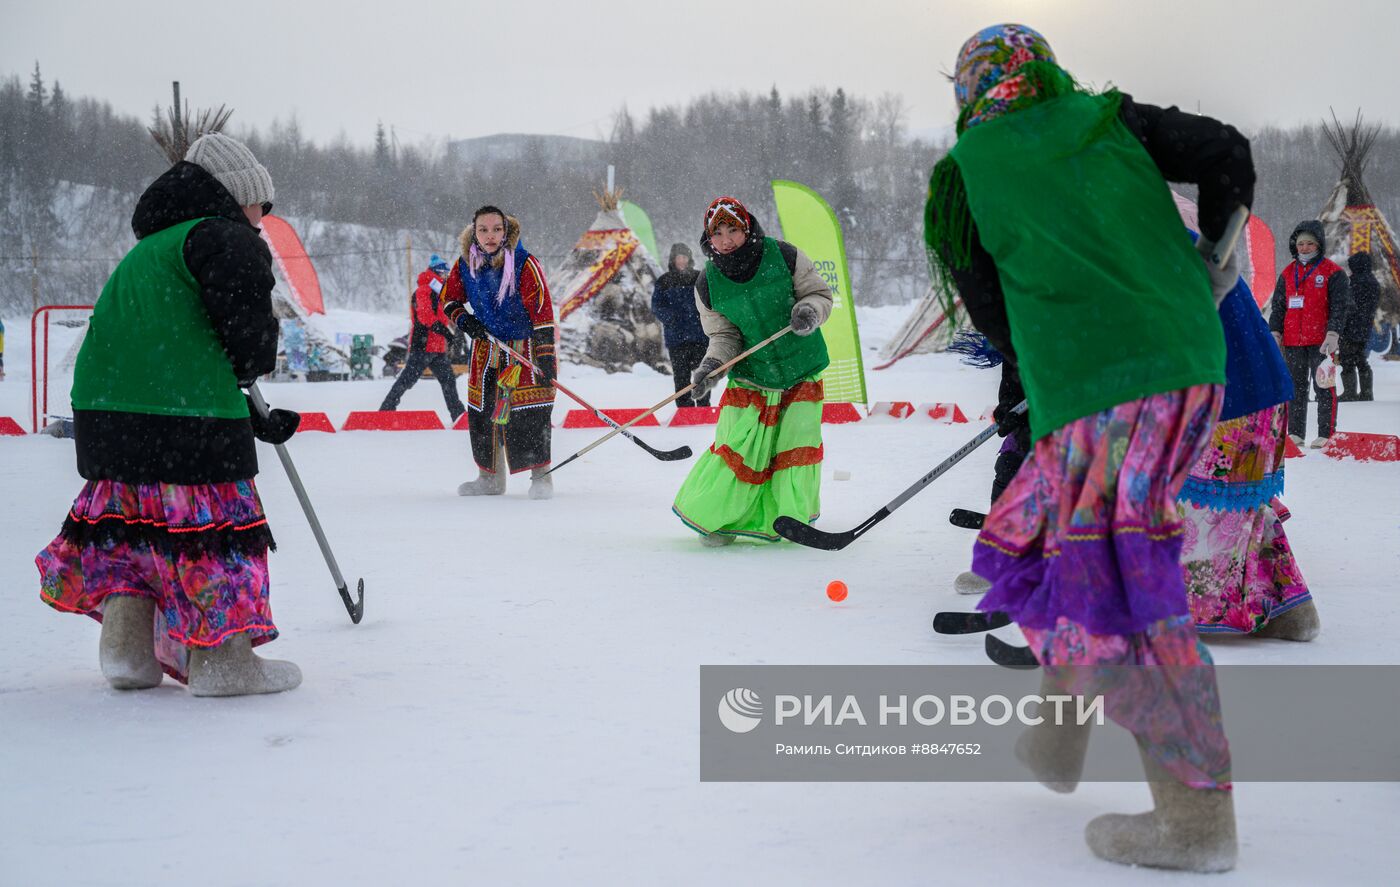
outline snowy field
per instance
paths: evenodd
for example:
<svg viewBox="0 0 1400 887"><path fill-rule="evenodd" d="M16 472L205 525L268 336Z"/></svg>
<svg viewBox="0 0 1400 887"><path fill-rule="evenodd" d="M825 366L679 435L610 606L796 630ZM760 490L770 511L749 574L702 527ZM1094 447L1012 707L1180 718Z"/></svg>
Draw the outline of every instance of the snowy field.
<svg viewBox="0 0 1400 887"><path fill-rule="evenodd" d="M985 447L844 553L746 544L707 550L668 511L689 463L660 463L619 439L558 473L553 501L529 502L519 475L504 498L459 499L454 487L474 475L465 432L300 434L289 444L346 574L366 581L366 619L351 626L271 447L261 447L260 486L280 549L273 557L273 610L283 636L260 652L297 661L306 675L301 689L267 698L194 699L170 679L152 692L111 691L97 670L97 622L56 612L39 602L34 556L53 536L79 487L71 442L37 435L0 440L0 885L427 884L1197 883L1199 876L1120 868L1091 857L1081 828L1095 814L1149 809L1145 784L1087 784L1065 797L1031 784L700 784L696 695L701 663L973 664L985 661L978 640L935 635L928 624L935 610L967 608L949 587L969 559L972 535L945 522L950 507L985 507L995 447ZM1338 462L1313 453L1288 463L1289 535L1317 600L1324 631L1312 644L1237 639L1211 642L1218 663L1400 663L1390 627L1400 622L1400 464ZM1250 784L1236 786L1241 851L1238 869L1210 884L1392 884L1400 853L1394 838L1400 786L1390 784ZM823 527L850 528L974 434L977 426L911 421L827 426ZM872 400L955 401L975 415L995 400L997 374L929 355L868 375ZM374 409L389 387L384 381L263 386L273 406L326 411L338 426L350 409ZM645 406L667 395L669 381L650 371L612 376L572 367L565 381L601 407ZM1400 433L1400 364L1375 361L1377 403L1341 406L1340 429ZM28 426L28 323L12 319L0 411ZM868 363L908 309L862 313ZM655 447L708 446L713 429L644 429ZM401 335L401 319L335 316L351 330ZM435 383L422 381L402 404L446 413ZM555 431L556 461L586 445L597 431ZM823 589L835 577L851 587L845 604L829 603Z"/></svg>

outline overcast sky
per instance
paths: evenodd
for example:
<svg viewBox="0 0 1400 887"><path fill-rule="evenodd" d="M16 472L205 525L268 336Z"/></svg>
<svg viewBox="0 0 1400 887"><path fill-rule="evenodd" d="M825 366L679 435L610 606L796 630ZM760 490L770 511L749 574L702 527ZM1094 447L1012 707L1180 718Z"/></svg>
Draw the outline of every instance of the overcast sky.
<svg viewBox="0 0 1400 887"><path fill-rule="evenodd" d="M611 117L624 103L636 114L713 90L799 93L817 85L871 98L890 91L905 96L911 129L928 132L952 120L951 89L940 73L950 69L961 42L979 27L1000 21L1020 21L1042 30L1068 70L1092 84L1113 83L1142 100L1199 109L1251 130L1265 124L1316 121L1332 106L1345 118L1361 107L1369 118L1400 126L1400 2L1389 0L1008 0L997 2L926 0L491 0L392 0L380 4L347 0L160 0L103 0L95 2L0 0L0 75L28 77L35 60L71 94L108 99L117 110L146 117L154 104L167 104L173 79L195 107L226 104L236 109L233 128L297 116L307 136L324 143L343 132L355 143L369 144L377 121L393 126L402 142L516 131L606 137Z"/></svg>

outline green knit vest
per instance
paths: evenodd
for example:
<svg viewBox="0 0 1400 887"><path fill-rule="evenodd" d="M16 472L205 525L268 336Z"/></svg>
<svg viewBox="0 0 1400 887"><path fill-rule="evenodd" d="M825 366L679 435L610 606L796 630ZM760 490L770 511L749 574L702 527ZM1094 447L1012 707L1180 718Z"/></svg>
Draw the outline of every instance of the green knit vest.
<svg viewBox="0 0 1400 887"><path fill-rule="evenodd" d="M1118 119L1118 96L1074 93L967 128L951 151L965 183L968 202L982 244L995 260L1032 420L1033 436L1038 439L1074 420L1142 397L1208 383L1224 384L1225 345L1204 262L1195 250L1161 174L1147 152Z"/></svg>
<svg viewBox="0 0 1400 887"><path fill-rule="evenodd" d="M76 362L71 398L73 409L236 419L249 417L248 409L227 356L201 300L201 288L184 261L183 246L190 230L205 218L187 221L142 238L113 271L98 300Z"/></svg>
<svg viewBox="0 0 1400 887"><path fill-rule="evenodd" d="M745 350L789 325L794 304L793 279L775 239L765 237L763 256L754 278L744 284L731 281L710 262L705 271L711 306L738 327L743 337ZM830 362L822 334L818 330L809 336L785 335L746 358L730 370L730 375L764 388L784 390L825 369Z"/></svg>

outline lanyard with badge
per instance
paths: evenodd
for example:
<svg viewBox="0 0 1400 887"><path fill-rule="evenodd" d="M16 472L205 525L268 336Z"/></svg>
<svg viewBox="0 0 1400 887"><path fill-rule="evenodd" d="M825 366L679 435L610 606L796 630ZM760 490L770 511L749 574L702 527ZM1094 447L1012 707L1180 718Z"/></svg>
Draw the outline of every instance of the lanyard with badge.
<svg viewBox="0 0 1400 887"><path fill-rule="evenodd" d="M1312 272L1306 270L1308 266L1299 265L1295 263L1295 267L1293 271L1294 293L1289 299L1288 304L1288 309L1302 309L1304 306L1304 297L1301 282L1299 275L1300 270L1304 271L1303 280Z"/></svg>

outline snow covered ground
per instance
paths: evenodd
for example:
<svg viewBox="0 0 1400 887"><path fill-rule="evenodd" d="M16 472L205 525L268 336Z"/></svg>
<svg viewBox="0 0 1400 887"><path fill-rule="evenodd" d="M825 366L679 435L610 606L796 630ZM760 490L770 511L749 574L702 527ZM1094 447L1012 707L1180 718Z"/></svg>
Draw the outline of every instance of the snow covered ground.
<svg viewBox="0 0 1400 887"><path fill-rule="evenodd" d="M1094 860L1081 841L1083 823L1100 812L1146 810L1151 802L1143 784L1087 784L1065 797L1031 784L700 784L696 695L700 664L800 663L863 664L981 663L981 644L929 630L932 613L966 606L949 588L968 560L972 535L945 523L949 507L985 505L994 451L986 446L846 552L832 555L787 545L706 550L668 511L689 463L660 464L619 439L558 473L554 501L527 501L520 476L503 499L460 499L454 486L473 475L465 432L299 434L290 446L346 573L366 581L366 620L350 625L274 454L265 447L260 485L280 548L273 558L273 609L283 636L260 652L300 663L306 683L287 695L220 700L195 699L170 680L153 692L113 692L96 669L97 623L40 604L32 556L52 538L79 486L70 442L38 435L0 440L0 884L14 885L608 883L1195 883L1195 877L1121 868ZM1324 633L1314 642L1213 641L1217 662L1400 663L1388 626L1400 621L1400 465L1333 461L1315 453L1289 463L1290 538L1317 597ZM1389 883L1400 860L1393 837L1400 787L1392 784L1238 784L1240 867L1212 884ZM827 427L823 526L851 527L975 433L973 428L914 420ZM945 356L924 356L869 375L872 400L955 401L977 412L995 400L996 373L970 369ZM391 382L264 385L274 406L326 411L338 425L350 409L374 409ZM644 406L666 395L669 381L651 372L611 375L573 368L566 381L602 407ZM1400 432L1400 364L1375 361L1377 404L1341 406L1341 429ZM28 426L28 321L13 320L0 411ZM645 430L655 446L708 446L711 428ZM867 346L883 343L905 309L861 313ZM402 405L445 412L437 386L425 380ZM596 431L555 431L556 459L583 447ZM845 604L829 603L823 588L834 577L851 586ZM360 319L354 331L400 330L398 318Z"/></svg>

